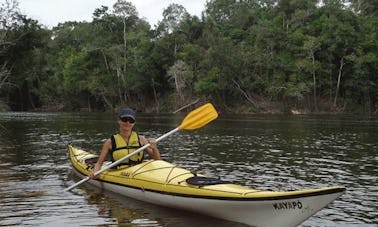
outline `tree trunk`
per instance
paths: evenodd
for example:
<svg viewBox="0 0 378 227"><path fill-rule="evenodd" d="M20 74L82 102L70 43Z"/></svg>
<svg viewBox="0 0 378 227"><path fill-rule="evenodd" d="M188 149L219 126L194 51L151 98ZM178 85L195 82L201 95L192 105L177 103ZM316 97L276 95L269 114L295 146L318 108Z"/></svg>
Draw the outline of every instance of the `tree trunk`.
<svg viewBox="0 0 378 227"><path fill-rule="evenodd" d="M159 102L157 97L157 93L156 91L154 78L152 78L152 85L154 97L155 102L156 110L159 114L160 111L160 109Z"/></svg>
<svg viewBox="0 0 378 227"><path fill-rule="evenodd" d="M103 56L105 65L107 71L109 76L111 75L111 71L109 66L107 58L103 49L101 49L101 52Z"/></svg>
<svg viewBox="0 0 378 227"><path fill-rule="evenodd" d="M342 57L340 61L340 65L338 75L338 79L336 89L335 95L333 103L333 109L336 109L337 104L337 100L340 86L341 79L343 67L345 63L344 62L344 57Z"/></svg>
<svg viewBox="0 0 378 227"><path fill-rule="evenodd" d="M232 79L233 83L237 86L236 87L243 95L247 100L248 101L252 104L255 109L258 109L259 107L258 105L248 93L242 89L239 83L236 83L238 82L234 79Z"/></svg>
<svg viewBox="0 0 378 227"><path fill-rule="evenodd" d="M124 16L123 21L123 33L124 49L124 56L123 63L124 61L123 73L126 74L127 62L126 63L127 55L127 46L126 31L126 19Z"/></svg>
<svg viewBox="0 0 378 227"><path fill-rule="evenodd" d="M182 107L178 109L173 112L174 114L190 106L196 104L199 100L200 102L200 98L199 98L194 101L190 103L185 105Z"/></svg>
<svg viewBox="0 0 378 227"><path fill-rule="evenodd" d="M313 96L314 108L317 113L318 111L317 101L316 84L316 79L315 62L315 57L313 51L312 53L312 57L311 55L312 60L313 70L312 69L313 83L313 92L314 98Z"/></svg>
<svg viewBox="0 0 378 227"><path fill-rule="evenodd" d="M113 105L112 104L107 98L104 93L103 91L101 94L101 95L105 103L109 108L113 109Z"/></svg>

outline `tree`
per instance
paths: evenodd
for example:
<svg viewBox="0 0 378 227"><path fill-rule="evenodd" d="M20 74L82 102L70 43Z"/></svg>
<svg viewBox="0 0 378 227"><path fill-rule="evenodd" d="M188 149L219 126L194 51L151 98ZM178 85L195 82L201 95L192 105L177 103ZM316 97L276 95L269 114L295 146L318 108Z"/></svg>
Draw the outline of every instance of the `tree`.
<svg viewBox="0 0 378 227"><path fill-rule="evenodd" d="M8 63L4 57L10 46L14 44L15 40L9 40L8 35L9 31L8 30L14 27L19 24L19 17L18 2L14 0L7 0L0 5L0 62L0 94L5 85L13 85L9 81L10 71L8 68Z"/></svg>
<svg viewBox="0 0 378 227"><path fill-rule="evenodd" d="M128 2L124 0L117 0L117 1L113 6L114 10L114 14L122 19L123 27L123 43L124 47L123 54L123 58L124 65L123 72L125 73L127 70L126 66L127 64L127 25L126 20L134 20L138 18L138 14L136 9L134 5L130 2Z"/></svg>
<svg viewBox="0 0 378 227"><path fill-rule="evenodd" d="M313 106L315 111L318 112L317 89L317 72L319 69L320 62L316 59L316 53L320 48L320 44L316 37L307 35L303 43L303 50L305 54L297 63L298 68L306 73L310 73L312 75L313 91Z"/></svg>
<svg viewBox="0 0 378 227"><path fill-rule="evenodd" d="M37 21L30 19L16 11L12 17L12 21L9 26L8 22L4 25L5 33L6 33L5 40L8 45L2 50L0 64L6 72L8 82L6 83L12 86L2 87L7 90L3 95L13 103L17 103L12 108L19 110L24 110L30 108L36 108L39 104L39 96L38 92L44 67L38 67L44 64L44 56L40 54L47 45L50 36L50 32L41 28Z"/></svg>
<svg viewBox="0 0 378 227"><path fill-rule="evenodd" d="M183 21L189 17L189 15L185 8L181 5L173 3L172 2L163 12L163 20L159 23L158 30L162 32L164 34L170 34L175 31L177 32L182 21Z"/></svg>
<svg viewBox="0 0 378 227"><path fill-rule="evenodd" d="M316 31L318 32L321 49L318 53L319 55L319 59L322 59L322 66L327 68L328 73L323 73L329 77L329 82L326 86L330 89L329 93L330 97L330 104L332 109L337 109L337 102L340 95L340 91L345 91L339 88L347 81L342 80L343 75L349 75L352 73L351 66L346 64L349 57L355 53L359 35L360 33L355 15L349 11L339 8L339 3L336 1L330 1L329 5L323 6L320 10L322 15L319 19L318 23L314 26ZM349 77L344 79L349 80ZM320 26L319 29L315 27Z"/></svg>

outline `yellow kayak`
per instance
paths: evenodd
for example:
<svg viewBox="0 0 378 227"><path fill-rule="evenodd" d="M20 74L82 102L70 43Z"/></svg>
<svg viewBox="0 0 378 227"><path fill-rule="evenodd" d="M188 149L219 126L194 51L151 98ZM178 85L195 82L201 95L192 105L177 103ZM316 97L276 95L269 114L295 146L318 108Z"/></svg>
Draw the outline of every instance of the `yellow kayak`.
<svg viewBox="0 0 378 227"><path fill-rule="evenodd" d="M333 201L344 193L345 188L341 186L283 192L259 190L203 176L198 176L190 171L168 162L161 160L150 160L137 165L106 170L98 176L97 180L89 180L88 183L135 199L164 206L187 210L223 219L255 226L297 226ZM91 171L98 156L78 148L69 145L68 149L74 172L81 178L86 178ZM103 168L112 163L105 162Z"/></svg>

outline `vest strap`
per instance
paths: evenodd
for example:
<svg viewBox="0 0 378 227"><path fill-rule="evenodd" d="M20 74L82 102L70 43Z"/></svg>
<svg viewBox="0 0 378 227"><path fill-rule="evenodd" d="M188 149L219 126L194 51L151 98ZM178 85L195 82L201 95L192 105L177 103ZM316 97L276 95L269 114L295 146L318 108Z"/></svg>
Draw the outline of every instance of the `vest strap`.
<svg viewBox="0 0 378 227"><path fill-rule="evenodd" d="M118 150L127 149L137 149L141 147L139 146L123 146L125 147L120 147L115 149L111 149L113 150L113 152Z"/></svg>

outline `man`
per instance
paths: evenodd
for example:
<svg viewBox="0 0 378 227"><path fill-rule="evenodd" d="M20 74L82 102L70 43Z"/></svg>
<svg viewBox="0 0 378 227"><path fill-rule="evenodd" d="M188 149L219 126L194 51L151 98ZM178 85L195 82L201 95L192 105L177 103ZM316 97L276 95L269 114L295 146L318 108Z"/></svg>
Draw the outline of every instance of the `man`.
<svg viewBox="0 0 378 227"><path fill-rule="evenodd" d="M114 135L110 138L105 141L102 147L100 155L92 173L90 175L91 178L95 179L94 173L100 170L109 152L111 157L112 161L116 161L129 154L148 143L151 145L144 150L148 153L151 158L156 160L160 159L160 154L157 148L157 143L155 139L151 139L149 142L144 136L137 135L139 134L133 130L136 120L136 116L135 111L129 108L123 108L118 117L119 133ZM144 157L144 152L142 151L121 163L121 165L130 165L137 164L142 162Z"/></svg>

